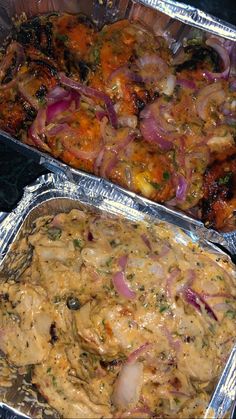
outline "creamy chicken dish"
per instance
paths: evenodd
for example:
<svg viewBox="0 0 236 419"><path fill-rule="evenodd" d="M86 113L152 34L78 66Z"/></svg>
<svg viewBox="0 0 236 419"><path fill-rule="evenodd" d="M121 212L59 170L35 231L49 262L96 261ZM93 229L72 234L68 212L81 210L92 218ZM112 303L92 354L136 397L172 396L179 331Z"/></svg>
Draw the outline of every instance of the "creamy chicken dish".
<svg viewBox="0 0 236 419"><path fill-rule="evenodd" d="M220 373L235 339L236 297L236 279L234 270L225 256L213 255L203 250L180 231L174 231L163 224L158 225L132 222L74 209L69 214L63 213L39 218L30 234L19 243L32 248L32 259L30 265L16 282L8 281L0 284L0 349L5 353L9 364L17 367L32 366L32 382L48 402L63 418L122 418L131 417L196 418L202 417Z"/></svg>

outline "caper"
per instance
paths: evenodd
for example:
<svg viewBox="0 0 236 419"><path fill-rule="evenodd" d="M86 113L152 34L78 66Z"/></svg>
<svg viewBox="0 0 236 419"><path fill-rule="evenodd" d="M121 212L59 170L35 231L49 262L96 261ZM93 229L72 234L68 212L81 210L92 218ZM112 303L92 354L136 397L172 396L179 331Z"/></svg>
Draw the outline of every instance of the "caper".
<svg viewBox="0 0 236 419"><path fill-rule="evenodd" d="M71 310L76 310L80 309L81 305L81 304L78 298L77 297L69 296L67 299L67 307Z"/></svg>

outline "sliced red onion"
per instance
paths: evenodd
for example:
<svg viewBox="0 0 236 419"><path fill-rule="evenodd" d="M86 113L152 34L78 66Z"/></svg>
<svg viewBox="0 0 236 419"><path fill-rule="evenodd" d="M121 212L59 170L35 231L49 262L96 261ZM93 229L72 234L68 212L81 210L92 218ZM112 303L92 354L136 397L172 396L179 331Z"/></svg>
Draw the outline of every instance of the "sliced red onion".
<svg viewBox="0 0 236 419"><path fill-rule="evenodd" d="M120 142L116 145L110 149L112 151L118 153L125 149L136 137L136 133L135 132L131 132L126 136L124 137L123 141Z"/></svg>
<svg viewBox="0 0 236 419"><path fill-rule="evenodd" d="M119 75L124 75L129 79L138 83L144 82L143 81L142 77L138 74L132 71L126 66L122 66L118 68L111 73L108 79L108 81L110 81L115 78L121 76Z"/></svg>
<svg viewBox="0 0 236 419"><path fill-rule="evenodd" d="M183 294L186 301L187 302L194 307L197 311L201 312L201 304L203 305L208 315L212 318L217 321L218 320L215 314L211 308L201 295L189 287L185 289Z"/></svg>
<svg viewBox="0 0 236 419"><path fill-rule="evenodd" d="M185 201L187 192L188 184L184 176L180 174L178 175L177 176L177 182L176 195L176 199L180 202L181 202Z"/></svg>
<svg viewBox="0 0 236 419"><path fill-rule="evenodd" d="M9 83L3 84L0 85L0 89L4 89L13 87L17 79L17 73L19 69L20 66L24 64L25 60L25 54L22 45L14 41L7 47L6 53L0 65L0 82L2 81L6 73L12 62L12 60L15 54L15 60L14 69L12 72L12 79Z"/></svg>
<svg viewBox="0 0 236 419"><path fill-rule="evenodd" d="M115 168L119 161L118 157L115 153L108 162L109 163L105 162L104 166L102 163L100 170L100 173L101 177L108 178L109 178L113 169Z"/></svg>
<svg viewBox="0 0 236 419"><path fill-rule="evenodd" d="M206 294L205 292L201 294L204 299L211 298L217 298L221 297L223 298L236 299L236 296L231 295L233 294L221 292L213 294L207 293Z"/></svg>
<svg viewBox="0 0 236 419"><path fill-rule="evenodd" d="M233 308L232 307L230 304L224 302L220 302L222 303L215 304L213 307L214 310L219 311L223 311L225 312Z"/></svg>
<svg viewBox="0 0 236 419"><path fill-rule="evenodd" d="M182 86L180 87L184 87L192 90L196 90L197 87L194 81L193 80L185 79L177 79L176 84Z"/></svg>
<svg viewBox="0 0 236 419"><path fill-rule="evenodd" d="M124 140L120 142L116 145L112 147L107 151L109 152L113 154L113 156L109 156L109 157L108 161L106 158L106 154L107 150L106 147L103 150L103 154L99 156L99 160L95 163L97 168L99 163L99 172L100 176L105 178L109 178L111 172L118 163L119 161L119 153L125 149L136 137L136 133L132 132L125 136ZM106 138L104 138L103 137L104 141L106 141ZM102 135L105 137L104 134Z"/></svg>
<svg viewBox="0 0 236 419"><path fill-rule="evenodd" d="M166 76L169 70L168 66L164 60L160 57L157 55L145 55L137 60L136 59L136 64L139 68L140 70L140 74L144 82L153 82L158 81L164 76Z"/></svg>
<svg viewBox="0 0 236 419"><path fill-rule="evenodd" d="M152 247L150 241L147 236L146 234L141 234L141 237L143 241L149 250L152 251Z"/></svg>
<svg viewBox="0 0 236 419"><path fill-rule="evenodd" d="M59 123L58 124L51 126L46 127L45 133L49 136L54 136L63 131L66 130L68 131L70 128L68 124L64 123L63 124Z"/></svg>
<svg viewBox="0 0 236 419"><path fill-rule="evenodd" d="M94 159L98 156L100 149L99 149L92 151L86 151L80 150L75 146L72 145L69 138L63 138L61 141L65 149L71 153L75 158L80 159L87 160Z"/></svg>
<svg viewBox="0 0 236 419"><path fill-rule="evenodd" d="M223 72L219 73L214 73L206 71L205 74L209 81L212 81L220 79L227 79L229 75L230 69L230 59L229 54L226 48L215 38L211 38L207 39L206 44L207 45L214 49L219 55L223 63L224 67L224 68Z"/></svg>
<svg viewBox="0 0 236 419"><path fill-rule="evenodd" d="M213 83L201 89L198 94L196 102L196 108L197 112L201 119L205 120L206 121L208 117L208 109L209 103L213 101L219 105L220 105L224 102L226 98L226 94L222 88L222 84L220 83Z"/></svg>
<svg viewBox="0 0 236 419"><path fill-rule="evenodd" d="M158 145L162 150L166 151L170 150L173 146L173 143L164 137L160 132L160 130L154 118L152 117L153 118L148 118L141 120L140 125L140 129L144 139L148 142L154 144Z"/></svg>
<svg viewBox="0 0 236 419"><path fill-rule="evenodd" d="M126 116L120 116L118 119L118 125L121 127L129 127L133 129L137 128L138 120L136 115L128 115Z"/></svg>
<svg viewBox="0 0 236 419"><path fill-rule="evenodd" d="M138 407L126 412L120 416L119 414L119 418L122 418L133 417L133 415L137 415L135 417L144 419L143 418L147 416L148 417L155 417L155 413L153 411L152 412L148 406L144 406L142 407Z"/></svg>
<svg viewBox="0 0 236 419"><path fill-rule="evenodd" d="M124 365L121 370L115 383L114 391L112 397L112 401L115 406L122 409L125 409L133 405L134 407L138 403L140 395L143 382L143 365L138 362L134 363L129 363Z"/></svg>
<svg viewBox="0 0 236 419"><path fill-rule="evenodd" d="M177 352L180 350L181 345L181 341L178 339L174 339L172 335L168 329L167 330L166 326L162 326L161 329L163 333L166 337L168 341L170 346Z"/></svg>
<svg viewBox="0 0 236 419"><path fill-rule="evenodd" d="M158 254L154 253L150 254L150 258L153 260L159 261L157 260L159 260L168 254L170 250L170 247L168 245L164 244L161 248L159 253Z"/></svg>
<svg viewBox="0 0 236 419"><path fill-rule="evenodd" d="M60 86L58 85L49 91L46 97L47 102L49 103L54 102L52 103L60 101L66 98L68 98L69 92Z"/></svg>
<svg viewBox="0 0 236 419"><path fill-rule="evenodd" d="M108 115L106 111L102 110L97 110L99 111L96 111L95 115L98 120L101 121L104 117L108 118Z"/></svg>
<svg viewBox="0 0 236 419"><path fill-rule="evenodd" d="M107 110L108 116L111 124L115 129L117 126L117 116L112 102L109 96L102 92L82 84L75 81L74 80L67 77L62 73L59 74L60 81L62 84L75 90L84 95L89 97L93 97L101 100L105 103Z"/></svg>
<svg viewBox="0 0 236 419"><path fill-rule="evenodd" d="M97 175L101 174L100 173L100 169L103 159L105 150L103 146L97 157L94 164L94 173Z"/></svg>
<svg viewBox="0 0 236 419"><path fill-rule="evenodd" d="M167 298L172 299L173 297L173 285L175 281L176 281L179 276L181 272L179 268L175 267L167 278L166 283L166 292Z"/></svg>
<svg viewBox="0 0 236 419"><path fill-rule="evenodd" d="M46 113L45 109L39 109L38 113L36 118L32 124L28 132L28 134L31 139L36 146L37 147L47 152L50 152L50 149L48 145L42 140L40 136L44 135L46 120Z"/></svg>
<svg viewBox="0 0 236 419"><path fill-rule="evenodd" d="M134 299L136 296L136 292L135 292L129 288L128 283L127 285L126 280L124 272L120 271L118 272L117 272L113 275L112 280L114 287L118 293L120 295L125 298L130 299Z"/></svg>
<svg viewBox="0 0 236 419"><path fill-rule="evenodd" d="M169 390L169 393L177 397L186 397L188 398L192 396L188 393L183 392L175 390L171 390L170 392Z"/></svg>
<svg viewBox="0 0 236 419"><path fill-rule="evenodd" d="M138 361L139 357L145 353L149 348L150 350L151 344L147 342L146 342L138 348L129 354L128 358L127 359L127 363L133 363Z"/></svg>
<svg viewBox="0 0 236 419"><path fill-rule="evenodd" d="M121 271L125 271L127 264L128 260L128 256L126 255L121 256L118 260L118 263L119 267L123 270Z"/></svg>
<svg viewBox="0 0 236 419"><path fill-rule="evenodd" d="M47 124L48 124L56 119L56 117L69 108L71 103L67 100L60 100L60 101L52 103L47 108Z"/></svg>

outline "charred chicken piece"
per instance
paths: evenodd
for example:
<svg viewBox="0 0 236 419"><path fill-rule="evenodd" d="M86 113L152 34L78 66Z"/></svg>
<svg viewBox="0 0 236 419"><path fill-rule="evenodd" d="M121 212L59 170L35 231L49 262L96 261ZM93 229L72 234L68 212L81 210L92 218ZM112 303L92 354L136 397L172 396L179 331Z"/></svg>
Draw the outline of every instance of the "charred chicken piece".
<svg viewBox="0 0 236 419"><path fill-rule="evenodd" d="M228 231L235 227L236 217L235 218L236 206L236 154L232 157L224 162L216 162L209 168L207 170L204 177L204 196L202 202L202 218L207 226Z"/></svg>

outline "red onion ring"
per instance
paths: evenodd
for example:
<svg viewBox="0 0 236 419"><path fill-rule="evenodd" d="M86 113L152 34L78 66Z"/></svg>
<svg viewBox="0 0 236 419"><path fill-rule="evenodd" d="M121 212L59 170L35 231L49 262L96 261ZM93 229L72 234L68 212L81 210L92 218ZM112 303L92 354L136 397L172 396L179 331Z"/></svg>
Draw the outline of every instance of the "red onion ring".
<svg viewBox="0 0 236 419"><path fill-rule="evenodd" d="M230 59L229 54L226 48L215 38L210 38L206 40L206 45L209 46L215 50L219 55L224 65L224 69L223 72L219 73L215 73L206 71L205 74L209 81L212 81L220 79L228 79L230 70Z"/></svg>
<svg viewBox="0 0 236 419"><path fill-rule="evenodd" d="M236 299L236 296L231 295L233 294L221 292L213 294L207 293L203 292L205 293L202 293L201 295L204 299L211 298L219 298L219 297L231 299L232 297L232 299Z"/></svg>
<svg viewBox="0 0 236 419"><path fill-rule="evenodd" d="M154 144L158 145L162 150L166 151L170 150L173 146L172 142L168 140L160 133L159 128L154 118L155 117L151 118L148 118L141 120L140 125L140 130L144 139L148 142Z"/></svg>
<svg viewBox="0 0 236 419"><path fill-rule="evenodd" d="M70 138L63 138L61 141L64 148L68 151L75 157L78 159L82 159L87 160L93 159L97 157L99 153L100 149L99 149L92 151L85 151L77 149L77 147L70 144Z"/></svg>
<svg viewBox="0 0 236 419"><path fill-rule="evenodd" d="M177 79L176 84L182 86L180 87L184 87L192 90L196 90L197 87L195 82L193 80L183 79Z"/></svg>
<svg viewBox="0 0 236 419"><path fill-rule="evenodd" d="M149 250L152 251L152 247L150 241L146 235L145 234L141 234L141 237L143 241Z"/></svg>
<svg viewBox="0 0 236 419"><path fill-rule="evenodd" d="M129 287L126 282L124 272L119 271L114 274L112 278L113 285L116 290L118 293L118 294L127 299L133 299L136 297L136 293L132 290Z"/></svg>
<svg viewBox="0 0 236 419"><path fill-rule="evenodd" d="M70 107L71 103L71 102L65 99L49 104L46 109L47 117L47 124L48 124L55 120L55 118Z"/></svg>
<svg viewBox="0 0 236 419"><path fill-rule="evenodd" d="M117 77L118 77L123 74L124 75L129 79L138 83L144 82L143 81L142 77L138 74L132 71L126 66L121 66L113 71L108 78L108 81L110 81Z"/></svg>
<svg viewBox="0 0 236 419"><path fill-rule="evenodd" d="M147 350L149 348L152 346L150 343L146 342L138 348L129 354L129 355L126 362L129 363L134 363L138 360L140 356L144 354Z"/></svg>
<svg viewBox="0 0 236 419"><path fill-rule="evenodd" d="M127 135L122 142L110 148L111 149L107 150L106 146L103 151L103 154L99 156L99 160L95 163L97 168L99 169L100 176L105 178L109 177L111 172L117 164L119 162L119 158L118 157L120 152L126 147L135 139L136 135L133 131ZM107 161L106 156L107 151L108 152L115 154ZM106 137L102 139L106 140ZM104 137L104 132L103 135Z"/></svg>
<svg viewBox="0 0 236 419"><path fill-rule="evenodd" d="M121 256L118 260L118 263L119 267L123 270L121 271L125 271L127 264L128 260L128 256L126 255Z"/></svg>
<svg viewBox="0 0 236 419"><path fill-rule="evenodd" d="M148 82L154 82L159 80L164 76L166 76L169 70L169 68L165 61L160 57L157 55L145 55L137 60L136 61L136 65L139 67L141 76L143 81Z"/></svg>
<svg viewBox="0 0 236 419"><path fill-rule="evenodd" d="M208 111L207 113L209 102L213 101L220 105L225 101L226 97L226 95L222 87L221 83L213 83L201 89L198 94L196 102L196 108L197 112L201 119L205 120L206 122L208 115Z"/></svg>
<svg viewBox="0 0 236 419"><path fill-rule="evenodd" d="M60 86L58 85L57 84L54 88L49 91L46 97L47 103L55 102L60 101L68 97L69 92Z"/></svg>
<svg viewBox="0 0 236 419"><path fill-rule="evenodd" d="M167 326L162 326L161 329L163 333L167 339L169 343L169 344L177 353L180 349L181 345L181 341L178 339L174 339L171 333L170 332L166 327Z"/></svg>
<svg viewBox="0 0 236 419"><path fill-rule="evenodd" d="M188 184L184 176L180 174L178 174L177 177L177 182L176 195L176 199L180 202L181 202L185 201L187 192Z"/></svg>
<svg viewBox="0 0 236 419"><path fill-rule="evenodd" d="M179 268L175 267L173 270L167 278L166 283L165 291L168 299L172 299L173 297L172 289L173 285L173 284L177 279L179 276L181 272Z"/></svg>
<svg viewBox="0 0 236 419"><path fill-rule="evenodd" d="M89 97L93 97L101 100L105 103L107 110L108 116L111 124L115 129L117 126L117 116L112 102L109 96L102 92L82 84L75 81L74 80L67 77L62 73L60 73L59 76L60 82L64 85L72 89L77 91L82 94Z"/></svg>
<svg viewBox="0 0 236 419"><path fill-rule="evenodd" d="M49 147L40 137L40 135L44 135L46 120L46 113L45 109L39 109L38 113L36 118L32 124L28 132L28 134L31 139L36 146L37 147L47 152L51 151Z"/></svg>
<svg viewBox="0 0 236 419"><path fill-rule="evenodd" d="M193 306L197 311L201 312L201 307L200 303L202 303L208 315L212 318L217 321L218 320L214 312L208 304L201 295L192 289L192 288L189 287L184 290L183 295L187 303Z"/></svg>

